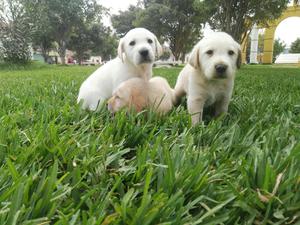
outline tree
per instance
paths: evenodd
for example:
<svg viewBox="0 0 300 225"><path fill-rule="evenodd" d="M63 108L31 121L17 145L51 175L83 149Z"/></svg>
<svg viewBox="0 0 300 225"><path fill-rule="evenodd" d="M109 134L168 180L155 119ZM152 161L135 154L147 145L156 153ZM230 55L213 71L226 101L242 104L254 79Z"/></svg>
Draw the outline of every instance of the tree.
<svg viewBox="0 0 300 225"><path fill-rule="evenodd" d="M28 63L31 59L30 43L31 41L31 33L32 29L25 11L24 5L18 0L2 0L0 3L1 6L0 11L0 33L1 51L3 55L4 60L11 63Z"/></svg>
<svg viewBox="0 0 300 225"><path fill-rule="evenodd" d="M103 24L101 23L101 19L103 8L94 1L85 1L85 5L84 10L82 14L78 19L78 23L74 25L74 29L70 36L70 40L67 44L68 49L75 51L79 64L81 64L82 60L89 58L90 54L90 50L97 44L102 41L101 37L102 33L100 36L94 34L95 30L99 27L104 32ZM96 36L99 37L98 39L94 37Z"/></svg>
<svg viewBox="0 0 300 225"><path fill-rule="evenodd" d="M84 3L85 0L71 0L73 1L65 0L53 0L49 1L43 0L47 8L47 15L49 19L51 32L53 34L54 38L58 45L58 51L62 64L65 64L65 57L66 53L67 45L69 41L73 30L76 24L80 23L80 16L82 16Z"/></svg>
<svg viewBox="0 0 300 225"><path fill-rule="evenodd" d="M291 45L290 51L288 52L293 53L300 53L300 38L297 38Z"/></svg>
<svg viewBox="0 0 300 225"><path fill-rule="evenodd" d="M75 52L75 56L80 64L83 60L87 58L98 49L101 48L103 53L109 52L115 46L112 46L111 30L106 28L101 22L103 13L106 13L106 9L98 4L96 0L79 0L69 1L63 0L63 2L56 0L47 1L45 0L21 0L25 3L27 13L31 19L31 22L34 26L33 44L42 50L42 53L46 62L50 50L56 46L62 62L64 65L65 61L65 53L67 48Z"/></svg>
<svg viewBox="0 0 300 225"><path fill-rule="evenodd" d="M45 0L23 0L25 3L28 15L32 18L31 22L34 24L35 30L34 40L36 44L40 46L42 50L45 49L43 54L45 58L53 40L58 44L58 52L60 56L62 64L65 64L66 47L70 39L71 34L74 29L75 25L79 23L82 16L84 14L86 5L96 0L53 0L49 1Z"/></svg>
<svg viewBox="0 0 300 225"><path fill-rule="evenodd" d="M123 37L127 32L135 27L134 22L136 20L138 13L143 9L138 6L136 6L130 5L127 11L119 11L119 14L117 15L112 15L111 18L112 24L115 29L117 34L119 37Z"/></svg>
<svg viewBox="0 0 300 225"><path fill-rule="evenodd" d="M185 57L185 54L190 51L195 42L200 38L203 20L199 10L194 8L194 0L187 0L183 1L177 0L145 0L141 2L142 6L140 7L131 7L129 10L122 12L117 16L113 16L112 20L114 27L120 36L122 35L134 27L145 27L157 35L161 41L168 41L170 44L170 48L176 60L177 60L181 57L182 61Z"/></svg>
<svg viewBox="0 0 300 225"><path fill-rule="evenodd" d="M98 4L96 0L53 0L47 1L49 12L48 16L49 16L51 23L52 31L59 46L58 50L61 60L64 65L65 61L65 54L67 46L70 46L71 37L73 37L72 42L80 45L75 48L77 57L81 57L85 55L87 50L91 44L89 38L90 38L89 31L94 28L98 26L103 27L101 20L102 15L106 10L102 6ZM85 30L88 33L84 33ZM73 49L75 47L73 44Z"/></svg>
<svg viewBox="0 0 300 225"><path fill-rule="evenodd" d="M47 8L45 3L43 4L42 2L33 0L23 0L24 5L26 10L26 13L33 27L32 38L32 44L34 49L40 49L45 62L48 62L49 54L49 52L54 48L54 36L52 33L49 17L47 15L48 11L47 13L48 8Z"/></svg>
<svg viewBox="0 0 300 225"><path fill-rule="evenodd" d="M87 27L83 26L77 26L71 36L67 46L68 48L69 49L75 52L76 54L75 56L81 66L81 62L85 59L89 58L90 55L89 50L90 49L92 44L89 37L90 33L90 31Z"/></svg>
<svg viewBox="0 0 300 225"><path fill-rule="evenodd" d="M247 34L251 29L254 23L261 24L267 26L268 21L276 19L281 15L283 10L286 9L289 0L267 0L263 1L259 0L205 0L201 1L197 1L196 5L199 10L205 17L208 24L214 29L226 32L232 35L236 41L241 42L246 38Z"/></svg>
<svg viewBox="0 0 300 225"><path fill-rule="evenodd" d="M117 37L109 27L99 26L95 26L97 27L93 27L91 34L92 46L91 50L92 54L97 55L101 55L102 59L105 60L110 60L110 59L115 57L116 55L118 44L118 39Z"/></svg>
<svg viewBox="0 0 300 225"><path fill-rule="evenodd" d="M23 0L26 4L27 13L30 17L35 29L34 30L33 41L35 46L39 47L42 51L45 60L46 62L49 52L53 47L53 43L56 42L57 49L63 64L65 63L65 53L67 48L75 52L75 56L80 64L83 60L89 57L91 53L100 47L109 51L109 45L112 49L110 36L111 32L109 29L105 28L101 21L103 13L107 10L100 5L98 5L96 0L82 0L66 1L66 4L62 4L61 1L55 0L51 1L41 0ZM107 40L108 44L108 47L105 46Z"/></svg>
<svg viewBox="0 0 300 225"><path fill-rule="evenodd" d="M273 61L274 63L276 59L279 54L283 52L286 47L286 46L285 42L279 39L277 39L274 41L273 50Z"/></svg>
<svg viewBox="0 0 300 225"><path fill-rule="evenodd" d="M68 48L76 53L76 57L80 65L81 61L90 57L90 55L101 55L103 60L108 60L116 56L116 51L118 43L117 38L113 35L111 30L105 27L101 24L94 24L90 26L84 26L80 28L75 30L71 37L70 41L68 45Z"/></svg>

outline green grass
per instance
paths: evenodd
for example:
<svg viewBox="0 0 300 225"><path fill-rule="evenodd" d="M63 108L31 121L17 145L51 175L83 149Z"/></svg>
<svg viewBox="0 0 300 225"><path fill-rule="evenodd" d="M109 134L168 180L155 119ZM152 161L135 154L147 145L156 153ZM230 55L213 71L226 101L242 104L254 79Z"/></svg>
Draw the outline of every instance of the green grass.
<svg viewBox="0 0 300 225"><path fill-rule="evenodd" d="M209 224L300 224L300 69L263 66L242 67L237 76L234 96L229 108L229 115L217 120L206 118L205 124L192 128L189 116L184 106L175 109L168 115L160 117L150 112L130 115L120 112L113 119L105 109L93 114L81 111L75 102L80 84L95 68L91 67L70 67L33 65L21 69L2 66L0 72L0 224L132 224L142 225L155 224ZM181 68L155 69L155 74L165 75L173 86Z"/></svg>

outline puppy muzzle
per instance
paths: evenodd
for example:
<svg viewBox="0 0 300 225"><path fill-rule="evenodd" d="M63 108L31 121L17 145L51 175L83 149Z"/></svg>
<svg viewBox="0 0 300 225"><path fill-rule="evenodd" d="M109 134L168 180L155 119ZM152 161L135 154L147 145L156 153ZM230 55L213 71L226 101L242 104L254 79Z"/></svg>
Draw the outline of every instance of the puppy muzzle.
<svg viewBox="0 0 300 225"><path fill-rule="evenodd" d="M228 78L227 77L227 72L228 66L224 64L216 64L215 67L215 78L222 79Z"/></svg>
<svg viewBox="0 0 300 225"><path fill-rule="evenodd" d="M113 105L114 101L113 97L110 99L109 100L107 103L107 108L113 115L114 113L114 109Z"/></svg>
<svg viewBox="0 0 300 225"><path fill-rule="evenodd" d="M154 62L153 61L153 58L149 50L147 49L143 49L139 50L139 55L140 61L139 59L139 64L150 63Z"/></svg>

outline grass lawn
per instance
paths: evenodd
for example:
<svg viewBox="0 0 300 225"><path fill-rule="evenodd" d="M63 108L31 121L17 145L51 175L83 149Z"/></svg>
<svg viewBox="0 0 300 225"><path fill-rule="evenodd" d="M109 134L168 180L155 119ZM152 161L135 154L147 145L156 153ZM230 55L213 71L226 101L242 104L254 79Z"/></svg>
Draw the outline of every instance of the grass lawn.
<svg viewBox="0 0 300 225"><path fill-rule="evenodd" d="M21 69L15 68L11 70L1 66L0 75L0 224L86 224L90 225L127 224L146 225L153 224L205 224L209 225L222 224L300 224L300 68L284 68L268 66L254 66L244 67L238 72L233 99L229 107L229 115L217 120L205 119L205 124L192 128L189 116L184 106L174 109L168 116L160 117L149 112L133 115L127 115L121 112L112 118L105 109L93 114L81 111L75 102L80 84L96 67L31 66ZM165 75L173 86L181 68L155 69L155 74Z"/></svg>

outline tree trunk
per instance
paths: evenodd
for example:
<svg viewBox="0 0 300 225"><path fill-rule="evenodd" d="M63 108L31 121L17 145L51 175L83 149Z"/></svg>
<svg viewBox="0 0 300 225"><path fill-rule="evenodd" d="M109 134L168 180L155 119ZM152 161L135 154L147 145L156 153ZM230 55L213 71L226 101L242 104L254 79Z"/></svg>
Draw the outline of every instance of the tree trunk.
<svg viewBox="0 0 300 225"><path fill-rule="evenodd" d="M180 55L180 53L178 52L173 52L173 54L176 62L177 60L178 62Z"/></svg>
<svg viewBox="0 0 300 225"><path fill-rule="evenodd" d="M172 52L173 54L176 62L177 61L178 61L180 57L180 54L181 52L177 43L176 44L177 40L175 40L175 44L174 42Z"/></svg>
<svg viewBox="0 0 300 225"><path fill-rule="evenodd" d="M79 56L77 57L79 65L81 66L82 65L83 57Z"/></svg>
<svg viewBox="0 0 300 225"><path fill-rule="evenodd" d="M79 65L82 65L82 61L84 60L84 52L83 52L78 49L77 52L75 49L75 51L77 54L77 58Z"/></svg>
<svg viewBox="0 0 300 225"><path fill-rule="evenodd" d="M61 61L61 62L64 66L66 63L65 57L66 55L66 42L64 40L60 40L62 41L59 41L59 46L58 51Z"/></svg>
<svg viewBox="0 0 300 225"><path fill-rule="evenodd" d="M186 54L185 53L181 53L181 59L182 63L185 63L185 56Z"/></svg>
<svg viewBox="0 0 300 225"><path fill-rule="evenodd" d="M49 55L48 57L48 52L45 48L41 47L42 55L44 59L44 62L47 63L48 63L48 59Z"/></svg>
<svg viewBox="0 0 300 225"><path fill-rule="evenodd" d="M48 55L43 53L42 54L44 61L44 63L48 63Z"/></svg>

